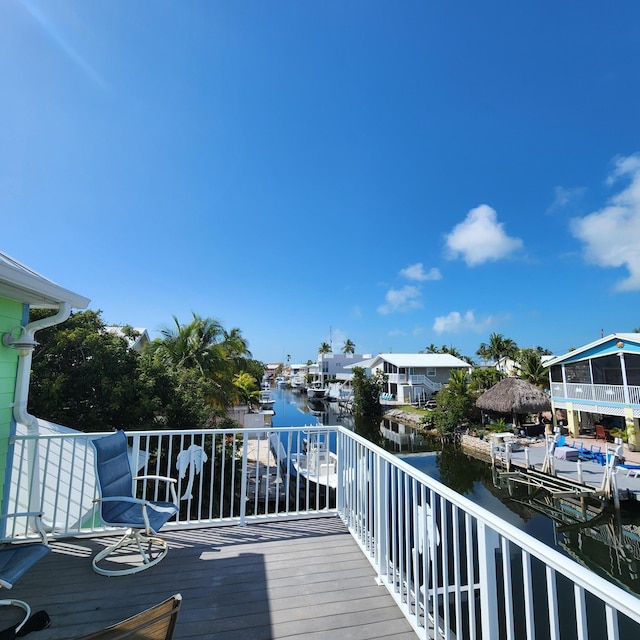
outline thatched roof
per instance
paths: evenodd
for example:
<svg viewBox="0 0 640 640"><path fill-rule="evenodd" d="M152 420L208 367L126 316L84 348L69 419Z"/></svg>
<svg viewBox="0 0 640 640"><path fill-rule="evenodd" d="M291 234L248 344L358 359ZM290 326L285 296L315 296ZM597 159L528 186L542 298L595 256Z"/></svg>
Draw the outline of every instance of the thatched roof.
<svg viewBox="0 0 640 640"><path fill-rule="evenodd" d="M476 400L476 407L486 411L509 414L520 414L547 411L551 409L551 403L548 394L525 380L513 377L509 377L502 380L486 391Z"/></svg>

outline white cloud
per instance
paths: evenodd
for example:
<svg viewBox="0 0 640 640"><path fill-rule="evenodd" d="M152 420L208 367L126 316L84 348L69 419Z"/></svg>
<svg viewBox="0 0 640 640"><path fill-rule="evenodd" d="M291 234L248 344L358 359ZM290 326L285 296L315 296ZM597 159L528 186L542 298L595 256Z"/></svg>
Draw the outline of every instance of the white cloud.
<svg viewBox="0 0 640 640"><path fill-rule="evenodd" d="M437 334L446 333L457 333L470 331L477 332L486 331L491 325L494 319L490 316L481 320L476 319L473 311L469 310L463 315L456 311L451 312L445 316L441 316L436 318L433 325L433 329Z"/></svg>
<svg viewBox="0 0 640 640"><path fill-rule="evenodd" d="M443 278L438 268L432 268L427 272L424 271L423 263L416 263L400 271L400 275L410 280L420 281L437 280Z"/></svg>
<svg viewBox="0 0 640 640"><path fill-rule="evenodd" d="M523 243L521 239L509 236L504 232L502 223L498 223L496 211L487 205L480 205L470 211L464 221L455 226L451 233L446 236L446 245L452 258L462 257L468 266L475 266L491 260L498 260L506 257L521 247Z"/></svg>
<svg viewBox="0 0 640 640"><path fill-rule="evenodd" d="M407 311L413 309L420 308L421 304L419 299L421 294L418 288L410 285L406 285L400 289L390 289L385 296L385 303L378 308L378 313L385 315L399 311Z"/></svg>
<svg viewBox="0 0 640 640"><path fill-rule="evenodd" d="M604 267L626 267L630 275L616 284L616 289L622 291L640 290L640 153L634 155L617 159L615 169L607 180L611 184L620 179L627 179L629 184L610 199L606 206L584 217L572 220L571 227L574 236L585 243L585 261Z"/></svg>

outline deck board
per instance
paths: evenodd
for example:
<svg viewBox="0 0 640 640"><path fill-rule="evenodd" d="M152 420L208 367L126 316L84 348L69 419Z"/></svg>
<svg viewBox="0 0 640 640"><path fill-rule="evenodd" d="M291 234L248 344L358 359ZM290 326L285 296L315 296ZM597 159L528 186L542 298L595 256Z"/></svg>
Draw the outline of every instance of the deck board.
<svg viewBox="0 0 640 640"><path fill-rule="evenodd" d="M52 543L53 553L36 565L11 591L11 597L28 600L34 611L45 609L53 620L50 628L37 632L38 640L62 640L93 631L123 619L175 593L182 593L183 604L175 634L176 640L189 638L267 640L300 638L304 640L389 638L393 640L414 640L416 635L384 587L376 585L374 571L338 517L238 526L166 532L163 537L170 542L170 554L158 565L141 573L123 577L103 577L91 571L90 559L110 538L64 540ZM9 626L8 612L3 608L0 629Z"/></svg>

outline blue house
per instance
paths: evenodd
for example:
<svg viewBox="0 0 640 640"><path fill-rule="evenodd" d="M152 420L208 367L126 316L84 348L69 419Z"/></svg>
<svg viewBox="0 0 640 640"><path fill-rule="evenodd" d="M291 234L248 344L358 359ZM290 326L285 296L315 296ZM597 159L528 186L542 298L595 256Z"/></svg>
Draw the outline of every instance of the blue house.
<svg viewBox="0 0 640 640"><path fill-rule="evenodd" d="M549 369L552 408L566 410L569 432L575 437L586 431L592 431L595 424L600 421L604 426L626 430L629 448L634 450L640 443L640 333L615 333L546 362Z"/></svg>

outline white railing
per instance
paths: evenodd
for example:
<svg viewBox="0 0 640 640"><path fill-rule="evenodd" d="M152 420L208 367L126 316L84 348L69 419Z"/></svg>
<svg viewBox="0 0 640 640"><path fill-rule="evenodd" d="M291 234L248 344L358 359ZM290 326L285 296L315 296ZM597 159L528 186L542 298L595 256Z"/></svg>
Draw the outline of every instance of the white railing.
<svg viewBox="0 0 640 640"><path fill-rule="evenodd" d="M136 471L177 477L182 509L171 527L189 527L339 513L384 584L420 637L496 640L586 638L611 640L636 636L640 630L640 600L514 527L387 452L342 427L305 427L284 429L130 433L131 457ZM21 510L35 494L47 515L53 537L103 532L94 503L93 451L88 441L97 435L16 437L10 510ZM291 466L292 460L303 453L303 441L328 443L336 455L334 470L327 464L318 465L318 476L313 484ZM140 486L139 491L157 499L165 497L155 485ZM28 471L37 447L39 451L37 473ZM277 441L268 439L271 432L277 433Z"/></svg>
<svg viewBox="0 0 640 640"><path fill-rule="evenodd" d="M443 386L442 384L434 381L428 377L422 374L418 375L396 374L391 373L386 375L389 383L403 384L420 385L425 387L434 392L440 390Z"/></svg>
<svg viewBox="0 0 640 640"><path fill-rule="evenodd" d="M141 432L128 432L131 465L135 475L157 475L175 478L181 509L176 519L167 527L188 527L288 517L303 514L335 512L335 492L320 492L295 471L291 460L302 453L304 441L310 439L335 440L336 428L308 427L265 430L252 429ZM94 452L89 440L108 434L58 434L38 436L14 436L14 458L8 512L21 512L30 509L44 512L44 525L52 537L88 534L104 531L94 499L98 496L94 472ZM139 495L153 499L170 500L169 491L163 484L147 482L137 488ZM284 446L275 457L269 434L277 434ZM39 455L37 468L32 464L34 447L37 442ZM9 535L25 535L23 530Z"/></svg>
<svg viewBox="0 0 640 640"><path fill-rule="evenodd" d="M626 404L625 393L625 387L621 385L578 383L569 383L553 382L551 386L551 395L556 398L564 398L568 400L585 401L590 401L600 403ZM628 403L633 404L640 405L640 386L627 386L627 390L629 397Z"/></svg>

